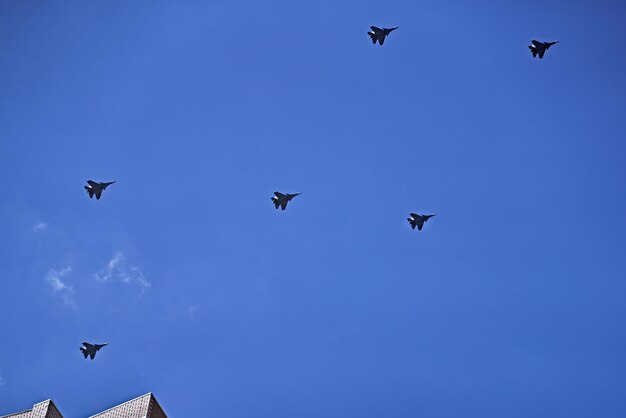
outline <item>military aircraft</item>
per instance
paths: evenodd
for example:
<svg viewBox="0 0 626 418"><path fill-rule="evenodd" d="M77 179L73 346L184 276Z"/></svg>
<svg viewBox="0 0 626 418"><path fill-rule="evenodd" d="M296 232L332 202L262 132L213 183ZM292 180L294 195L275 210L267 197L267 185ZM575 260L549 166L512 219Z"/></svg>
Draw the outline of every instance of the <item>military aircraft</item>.
<svg viewBox="0 0 626 418"><path fill-rule="evenodd" d="M285 210L288 202L292 200L293 198L302 193L288 194L283 194L279 192L274 192L275 197L271 197L276 209L278 209L280 205L282 210Z"/></svg>
<svg viewBox="0 0 626 418"><path fill-rule="evenodd" d="M92 360L93 360L97 352L103 347L107 345L108 345L108 343L100 344L92 344L85 342L81 344L85 347L80 347L80 351L84 354L85 360L89 355L91 359Z"/></svg>
<svg viewBox="0 0 626 418"><path fill-rule="evenodd" d="M381 46L383 45L386 37L394 30L398 29L398 27L390 28L385 28L381 29L377 27L373 26L371 26L371 32L367 32L372 41L375 45L377 40Z"/></svg>
<svg viewBox="0 0 626 418"><path fill-rule="evenodd" d="M408 220L413 230L417 226L418 230L422 230L424 224L427 220L436 215L437 214L425 215L419 215L414 213L410 213L409 218L406 219Z"/></svg>
<svg viewBox="0 0 626 418"><path fill-rule="evenodd" d="M90 180L86 181L90 186L84 186L91 199L95 195L97 200L99 200L103 191L111 184L115 183L115 181L111 182L97 182Z"/></svg>
<svg viewBox="0 0 626 418"><path fill-rule="evenodd" d="M549 48L551 46L559 42L560 41L551 42L547 42L543 43L536 40L532 40L530 45L528 46L533 56L535 58L538 54L540 59L542 59L545 53Z"/></svg>

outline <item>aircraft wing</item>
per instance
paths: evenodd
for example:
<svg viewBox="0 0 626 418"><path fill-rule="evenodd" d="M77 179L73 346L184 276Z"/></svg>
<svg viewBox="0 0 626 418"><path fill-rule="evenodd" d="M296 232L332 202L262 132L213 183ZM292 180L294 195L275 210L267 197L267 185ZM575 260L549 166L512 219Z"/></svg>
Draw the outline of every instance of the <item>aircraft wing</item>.
<svg viewBox="0 0 626 418"><path fill-rule="evenodd" d="M542 49L538 51L539 58L542 59L545 53L546 49Z"/></svg>
<svg viewBox="0 0 626 418"><path fill-rule="evenodd" d="M97 190L96 189L95 193L97 200L99 200L101 196L102 192L102 189L101 188Z"/></svg>
<svg viewBox="0 0 626 418"><path fill-rule="evenodd" d="M383 30L379 28L374 26L370 26L370 29L376 33L380 32Z"/></svg>
<svg viewBox="0 0 626 418"><path fill-rule="evenodd" d="M386 37L384 36L385 35L381 36L378 38L380 46L381 44L381 47L384 43Z"/></svg>
<svg viewBox="0 0 626 418"><path fill-rule="evenodd" d="M532 40L531 42L534 46L538 48L544 46L544 44L536 40Z"/></svg>
<svg viewBox="0 0 626 418"><path fill-rule="evenodd" d="M95 357L95 353L96 355L95 349L93 352L92 350L89 354L92 361Z"/></svg>
<svg viewBox="0 0 626 418"><path fill-rule="evenodd" d="M280 199L285 197L285 195L279 192L274 192L275 196Z"/></svg>
<svg viewBox="0 0 626 418"><path fill-rule="evenodd" d="M88 180L87 182L91 187L95 187L99 186L99 183L95 182L91 180Z"/></svg>
<svg viewBox="0 0 626 418"><path fill-rule="evenodd" d="M87 358L88 354L88 352L84 347L80 347L80 350L81 352L84 356L84 358Z"/></svg>
<svg viewBox="0 0 626 418"><path fill-rule="evenodd" d="M417 224L418 230L422 230L424 224L424 220L417 220Z"/></svg>
<svg viewBox="0 0 626 418"><path fill-rule="evenodd" d="M91 344L86 342L82 342L83 346L87 349L93 349L94 347L95 346Z"/></svg>
<svg viewBox="0 0 626 418"><path fill-rule="evenodd" d="M285 210L287 205L287 201L286 200L282 202L281 203L281 209L284 210Z"/></svg>

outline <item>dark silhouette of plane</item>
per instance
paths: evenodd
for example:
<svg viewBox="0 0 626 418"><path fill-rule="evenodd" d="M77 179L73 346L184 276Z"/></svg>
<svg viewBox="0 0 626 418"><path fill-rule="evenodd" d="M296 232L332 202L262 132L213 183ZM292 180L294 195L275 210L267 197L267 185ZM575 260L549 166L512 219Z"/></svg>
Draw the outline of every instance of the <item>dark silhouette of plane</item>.
<svg viewBox="0 0 626 418"><path fill-rule="evenodd" d="M418 228L418 230L422 230L424 224L427 220L436 215L437 214L425 215L419 215L414 213L410 213L409 218L407 218L408 221L413 229Z"/></svg>
<svg viewBox="0 0 626 418"><path fill-rule="evenodd" d="M394 30L398 29L398 27L390 28L385 28L381 29L377 27L373 26L371 26L371 31L369 32L368 33L374 45L375 44L377 40L381 46L383 45L386 37Z"/></svg>
<svg viewBox="0 0 626 418"><path fill-rule="evenodd" d="M528 46L533 56L535 58L538 54L540 59L542 59L545 53L549 48L551 46L559 42L560 41L551 42L547 42L543 43L536 40L532 40L530 45Z"/></svg>
<svg viewBox="0 0 626 418"><path fill-rule="evenodd" d="M275 197L271 197L276 209L278 209L280 205L282 210L285 210L288 202L292 200L293 198L302 193L287 194L283 194L279 192L274 192Z"/></svg>
<svg viewBox="0 0 626 418"><path fill-rule="evenodd" d="M80 347L80 351L84 354L85 360L89 355L92 361L93 360L97 352L103 347L107 345L108 345L108 343L100 344L91 344L86 342L82 342L83 347Z"/></svg>
<svg viewBox="0 0 626 418"><path fill-rule="evenodd" d="M103 191L111 184L115 183L115 181L111 182L97 182L90 180L86 181L90 186L84 186L91 199L95 195L97 200L99 200Z"/></svg>

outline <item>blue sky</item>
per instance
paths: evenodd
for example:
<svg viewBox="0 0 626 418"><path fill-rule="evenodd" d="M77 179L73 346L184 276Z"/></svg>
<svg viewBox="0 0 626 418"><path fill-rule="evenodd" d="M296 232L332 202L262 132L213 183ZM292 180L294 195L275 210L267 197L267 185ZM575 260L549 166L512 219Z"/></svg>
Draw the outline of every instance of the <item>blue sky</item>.
<svg viewBox="0 0 626 418"><path fill-rule="evenodd" d="M626 260L626 193L626 77L626 5L617 1L487 1L483 2L347 1L91 1L29 2L6 0L0 6L0 191L0 413L14 412L51 397L67 417L83 417L151 390L171 417L416 417L621 417L626 415ZM527 47L530 39L559 40L542 61L532 58ZM99 201L89 199L82 187L86 180L115 181ZM283 213L274 209L269 198L273 191L302 192ZM370 44L368 26L400 26L381 47ZM409 212L438 212L421 232L411 230L405 219ZM81 341L110 342L93 361L85 361L78 350Z"/></svg>

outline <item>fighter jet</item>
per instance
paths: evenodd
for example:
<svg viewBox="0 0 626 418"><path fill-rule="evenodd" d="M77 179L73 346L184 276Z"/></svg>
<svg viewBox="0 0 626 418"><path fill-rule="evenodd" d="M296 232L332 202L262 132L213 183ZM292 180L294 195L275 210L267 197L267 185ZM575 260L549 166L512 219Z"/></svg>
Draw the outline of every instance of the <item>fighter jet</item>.
<svg viewBox="0 0 626 418"><path fill-rule="evenodd" d="M367 32L372 41L375 45L377 40L381 46L383 45L386 37L394 30L398 29L398 27L390 28L385 28L381 29L377 27L373 26L371 26L371 32Z"/></svg>
<svg viewBox="0 0 626 418"><path fill-rule="evenodd" d="M418 230L422 230L423 227L425 222L432 217L436 215L437 214L425 215L419 215L414 213L410 213L409 218L406 219L408 220L413 230L417 226Z"/></svg>
<svg viewBox="0 0 626 418"><path fill-rule="evenodd" d="M85 360L89 355L91 359L92 360L93 360L97 352L103 347L107 345L108 345L108 343L100 344L92 344L85 342L81 344L85 347L80 347L80 351L84 354Z"/></svg>
<svg viewBox="0 0 626 418"><path fill-rule="evenodd" d="M97 200L99 200L103 191L111 184L115 183L115 181L111 182L97 182L90 180L86 181L90 186L84 186L91 199L95 195Z"/></svg>
<svg viewBox="0 0 626 418"><path fill-rule="evenodd" d="M530 45L528 46L533 56L535 58L538 54L540 59L542 59L545 53L549 48L551 46L559 42L560 41L551 42L547 42L543 43L536 40L532 40Z"/></svg>
<svg viewBox="0 0 626 418"><path fill-rule="evenodd" d="M278 209L280 205L282 210L285 210L288 202L292 200L293 198L302 193L288 194L283 194L279 192L274 192L275 197L271 197L276 209Z"/></svg>

